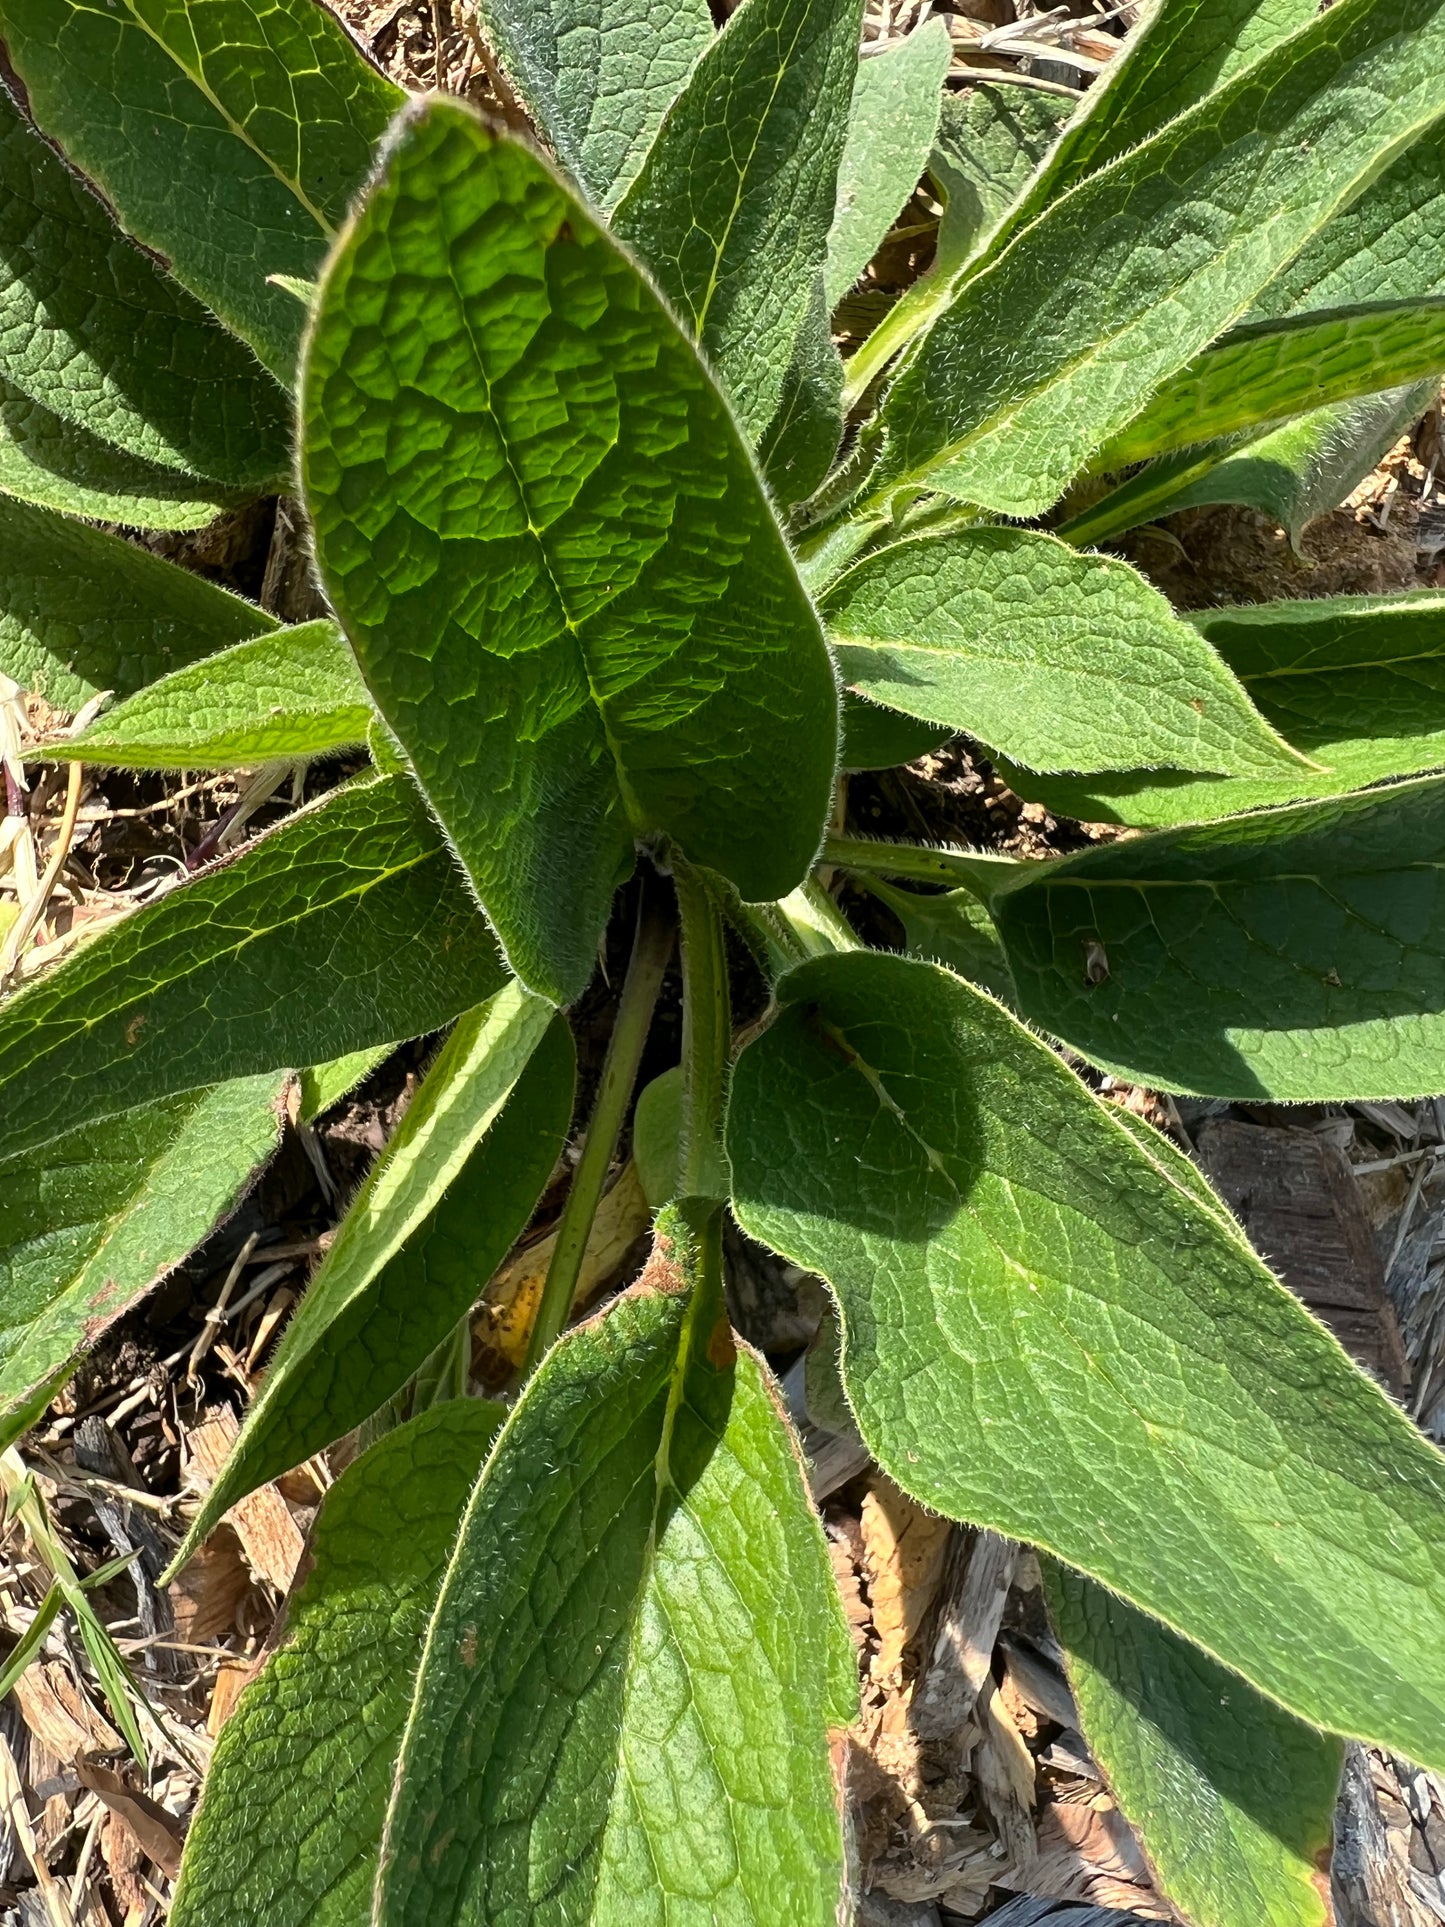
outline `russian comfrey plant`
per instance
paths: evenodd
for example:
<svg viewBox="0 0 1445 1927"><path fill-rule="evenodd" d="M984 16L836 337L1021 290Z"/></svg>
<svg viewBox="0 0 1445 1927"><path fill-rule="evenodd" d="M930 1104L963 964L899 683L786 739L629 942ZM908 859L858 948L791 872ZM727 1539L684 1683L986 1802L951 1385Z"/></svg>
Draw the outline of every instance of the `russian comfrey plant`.
<svg viewBox="0 0 1445 1927"><path fill-rule="evenodd" d="M831 1288L845 1398L877 1463L924 1505L1037 1545L1084 1726L1165 1890L1195 1927L1306 1927L1326 1920L1329 1823L1345 1735L1445 1768L1445 1464L1264 1266L1188 1159L1144 1123L1099 1101L1058 1051L1163 1090L1272 1101L1414 1098L1445 1084L1445 622L1440 595L1272 603L1184 616L1099 541L1177 506L1243 500L1297 531L1348 492L1427 402L1445 365L1445 0L1161 0L1080 105L1018 87L947 94L944 22L859 61L859 0L744 0L719 32L703 0L483 0L483 30L541 140L503 131L452 98L405 100L313 0L0 0L7 87L0 141L0 669L66 713L109 691L112 706L39 754L117 767L223 769L351 756L352 777L27 981L0 1010L0 1412L14 1442L104 1329L231 1210L275 1145L285 1104L312 1116L400 1041L446 1031L413 1103L340 1224L183 1553L245 1494L366 1422L372 1442L329 1493L281 1644L225 1729L186 1852L176 1927L572 1923L821 1927L847 1916L848 1870L828 1737L853 1717L855 1667L801 1461L765 1366L731 1338L722 1299L722 1216ZM979 741L1024 798L1145 833L1044 863L825 835L841 768L890 764L961 730ZM572 1123L574 1060L568 1022L621 887L638 902L634 952L513 1401L459 1397L455 1334L548 1183ZM651 1120L670 1120L652 1259L635 1287L569 1330L581 1259L679 932L684 1061ZM96 525L179 530L286 488L302 495L329 616L293 626ZM829 321L925 173L941 215L934 265L842 362ZM724 924L751 942L772 980L771 1019L734 1051ZM903 954L865 947L822 886L819 863L877 893L901 921Z"/></svg>

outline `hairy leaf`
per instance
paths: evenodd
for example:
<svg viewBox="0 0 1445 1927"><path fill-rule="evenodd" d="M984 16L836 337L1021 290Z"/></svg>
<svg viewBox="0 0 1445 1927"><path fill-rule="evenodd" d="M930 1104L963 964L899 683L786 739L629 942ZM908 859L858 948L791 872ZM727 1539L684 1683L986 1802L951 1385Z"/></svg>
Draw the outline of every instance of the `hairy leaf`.
<svg viewBox="0 0 1445 1927"><path fill-rule="evenodd" d="M368 1927L382 1825L419 1654L467 1497L504 1413L495 1403L460 1398L435 1407L386 1435L344 1471L327 1495L311 1542L308 1575L287 1610L284 1637L223 1728L190 1833L169 1920L178 1927Z"/></svg>
<svg viewBox="0 0 1445 1927"><path fill-rule="evenodd" d="M1418 380L1445 366L1445 299L1435 298L1310 312L1276 322L1257 322L1233 331L1165 383L1136 418L1096 458L1097 468L1119 469L1162 453L1296 414L1309 407L1342 401Z"/></svg>
<svg viewBox="0 0 1445 1927"><path fill-rule="evenodd" d="M815 852L834 774L836 698L823 638L754 473L709 376L632 264L532 152L492 134L461 107L436 101L412 115L391 151L389 167L329 267L309 346L305 384L305 472L321 570L379 708L397 734L524 982L562 1002L586 984L614 889L631 868L636 837L662 830L753 899L780 895L802 878Z"/></svg>
<svg viewBox="0 0 1445 1927"><path fill-rule="evenodd" d="M128 916L0 1007L0 1156L43 1141L69 1128L215 1081L309 1062L432 1030L497 990L503 975L494 943L408 776L353 783L285 821L240 854Z"/></svg>
<svg viewBox="0 0 1445 1927"><path fill-rule="evenodd" d="M309 1067L301 1072L299 1119L301 1123L310 1124L349 1094L389 1056L396 1045L388 1043L349 1053L320 1065Z"/></svg>
<svg viewBox="0 0 1445 1927"><path fill-rule="evenodd" d="M325 619L266 633L173 673L134 695L76 737L37 752L121 767L209 769L253 765L270 759L319 757L365 742L374 711L352 655L334 623Z"/></svg>
<svg viewBox="0 0 1445 1927"><path fill-rule="evenodd" d="M274 618L242 599L133 545L67 518L0 494L0 672L59 707L75 709L103 689L124 696L175 668L276 626Z"/></svg>
<svg viewBox="0 0 1445 1927"><path fill-rule="evenodd" d="M894 709L973 734L1019 763L1048 770L1159 766L1265 776L1287 770L1301 761L1259 714L1215 652L1128 563L1111 558L1081 555L1052 536L1021 530L981 527L904 540L862 560L826 591L821 607L843 680Z"/></svg>
<svg viewBox="0 0 1445 1927"><path fill-rule="evenodd" d="M0 88L0 376L48 410L140 460L237 488L262 488L290 470L285 398L248 351L153 261L116 231L103 206L28 125L8 95Z"/></svg>
<svg viewBox="0 0 1445 1927"><path fill-rule="evenodd" d="M828 308L834 307L866 267L916 187L930 157L943 105L943 82L951 57L951 43L944 19L936 17L890 49L859 61L854 85L847 138L838 172L837 199L828 240L825 282Z"/></svg>
<svg viewBox="0 0 1445 1927"><path fill-rule="evenodd" d="M1161 1888L1199 1927L1333 1927L1327 1873L1334 1807L1343 1763L1341 1742L1294 1719L1193 1646L1086 1578L1050 1560L1044 1562L1045 1592L1067 1663L1085 1735L1128 1819L1137 1827Z"/></svg>
<svg viewBox="0 0 1445 1927"><path fill-rule="evenodd" d="M1079 778L1037 776L1009 765L1004 778L1061 816L1164 828L1297 800L1340 795L1382 781L1445 767L1445 593L1415 592L1401 596L1324 598L1199 611L1187 618L1222 656L1268 721L1320 767L1259 780L1159 772Z"/></svg>
<svg viewBox="0 0 1445 1927"><path fill-rule="evenodd" d="M844 372L842 360L832 339L822 274L816 276L813 291L794 345L777 410L757 447L757 459L775 503L784 508L804 499L820 485L830 469L843 433L842 395Z"/></svg>
<svg viewBox="0 0 1445 1927"><path fill-rule="evenodd" d="M930 173L945 202L939 228L935 277L947 278L966 260L982 237L994 229L1054 145L1074 109L1060 97L1005 85L991 86L985 83L945 97Z"/></svg>
<svg viewBox="0 0 1445 1927"><path fill-rule="evenodd" d="M1153 137L1055 202L990 265L968 282L892 387L882 415L889 435L876 480L880 488L923 482L1009 515L1028 516L1047 510L1087 460L1137 413L1152 392L1244 314L1262 288L1390 158L1445 107L1445 0L1344 0Z"/></svg>
<svg viewBox="0 0 1445 1927"><path fill-rule="evenodd" d="M162 1100L113 1119L72 1130L41 1147L25 1149L0 1161L0 1449L10 1444L33 1423L83 1353L229 1213L279 1138L284 1078L273 1072Z"/></svg>
<svg viewBox="0 0 1445 1927"><path fill-rule="evenodd" d="M888 1473L927 1506L1039 1544L1133 1600L1314 1723L1378 1740L1418 1760L1445 1759L1445 1655L1438 1634L1445 1589L1445 1461L1252 1254L1239 1231L1173 1181L1046 1046L987 997L936 966L859 951L804 964L779 985L783 1014L735 1066L729 1130L736 1208L746 1231L829 1281L843 1314L843 1378L864 1439Z"/></svg>
<svg viewBox="0 0 1445 1927"><path fill-rule="evenodd" d="M989 912L972 889L961 888L930 894L899 888L871 875L859 879L869 892L893 912L903 929L905 953L912 957L943 964L1011 1006L1016 1000L1007 958Z"/></svg>
<svg viewBox="0 0 1445 1927"><path fill-rule="evenodd" d="M911 763L922 755L940 746L955 733L950 727L928 723L875 702L846 688L843 699L843 739L839 763L844 770L888 769Z"/></svg>
<svg viewBox="0 0 1445 1927"><path fill-rule="evenodd" d="M749 439L759 441L775 417L796 341L826 257L857 66L861 10L858 0L743 0L701 58L669 111L636 178L614 214L613 228L644 260L673 309L703 348Z"/></svg>
<svg viewBox="0 0 1445 1927"><path fill-rule="evenodd" d="M6 63L35 122L114 209L125 232L163 258L173 275L254 348L265 366L284 382L291 380L305 314L291 294L267 281L270 275L314 277L330 238L370 168L372 152L402 94L366 61L331 10L310 0L274 0L262 10L242 0L120 0L12 0L2 22Z"/></svg>
<svg viewBox="0 0 1445 1927"><path fill-rule="evenodd" d="M388 1820L375 1918L386 1927L476 1927L506 1918L606 1927L710 1917L745 1927L833 1927L841 1897L842 1839L828 1759L827 1729L853 1717L855 1670L823 1541L803 1485L801 1463L764 1371L751 1354L735 1355L721 1304L719 1216L700 1225L702 1282L689 1298L683 1289L698 1267L686 1222L676 1210L661 1218L657 1251L641 1286L559 1343L530 1382L500 1437L470 1504L430 1631Z"/></svg>
<svg viewBox="0 0 1445 1927"><path fill-rule="evenodd" d="M280 1345L230 1456L194 1520L178 1560L188 1557L236 1501L338 1439L382 1407L464 1316L528 1220L562 1150L573 1106L574 1060L570 1032L552 1008L514 983L459 1021L350 1208Z"/></svg>
<svg viewBox="0 0 1445 1927"><path fill-rule="evenodd" d="M705 0L532 0L480 0L479 13L491 43L513 83L561 160L595 206L609 211L633 179L692 66L714 38L712 16Z"/></svg>
<svg viewBox="0 0 1445 1927"><path fill-rule="evenodd" d="M1438 1087L1445 1040L1445 897L1445 778L1428 778L1343 800L1309 803L1118 843L1045 865L1025 867L989 900L1012 966L1022 1012L1097 1062L1146 1084L1234 1098L1321 1101L1428 1094Z"/></svg>

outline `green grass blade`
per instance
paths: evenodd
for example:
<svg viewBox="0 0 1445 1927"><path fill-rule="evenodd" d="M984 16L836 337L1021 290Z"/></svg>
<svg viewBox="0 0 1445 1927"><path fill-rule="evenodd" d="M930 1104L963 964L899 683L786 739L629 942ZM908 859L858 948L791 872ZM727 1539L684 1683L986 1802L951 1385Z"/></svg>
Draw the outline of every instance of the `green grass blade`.
<svg viewBox="0 0 1445 1927"><path fill-rule="evenodd" d="M655 1256L642 1285L560 1342L533 1377L499 1438L469 1506L428 1637L387 1824L375 1918L387 1927L535 1918L540 1893L553 1917L591 1927L633 1927L639 1920L720 1918L741 1927L834 1927L842 1896L842 1840L826 1732L854 1715L855 1668L821 1534L803 1485L801 1462L763 1368L750 1354L735 1355L722 1310L718 1214L691 1229L679 1210L663 1214ZM684 1289L695 1274L694 1235L700 1240L703 1280L690 1298Z"/></svg>
<svg viewBox="0 0 1445 1927"><path fill-rule="evenodd" d="M307 1063L435 1029L497 990L504 976L494 943L409 777L395 776L352 784L290 818L240 854L130 915L0 1007L0 1155L38 1144L72 1127L218 1080Z"/></svg>
<svg viewBox="0 0 1445 1927"><path fill-rule="evenodd" d="M747 1232L830 1282L842 1312L842 1375L864 1439L889 1474L927 1506L1037 1544L1110 1586L1313 1723L1367 1737L1421 1761L1445 1759L1445 1650L1438 1635L1445 1588L1445 1461L1258 1260L1222 1213L1195 1200L1096 1100L1052 1050L985 995L936 966L861 951L804 964L779 985L782 1014L735 1066L729 1132L736 1209Z"/></svg>
<svg viewBox="0 0 1445 1927"><path fill-rule="evenodd" d="M400 740L523 981L560 1003L578 995L594 968L597 939L639 837L662 831L753 899L780 895L804 876L818 845L836 760L836 694L821 632L753 469L712 380L636 268L533 152L494 134L458 105L435 101L409 116L390 151L389 166L330 264L308 348L304 396L305 475L321 571L379 709Z"/></svg>
<svg viewBox="0 0 1445 1927"><path fill-rule="evenodd" d="M892 386L882 415L889 435L876 480L879 490L926 483L998 512L1025 518L1048 510L1093 454L1134 418L1151 394L1246 313L1260 292L1391 159L1445 110L1445 0L1344 0L1140 147L1083 180L967 284Z"/></svg>
<svg viewBox="0 0 1445 1927"><path fill-rule="evenodd" d="M178 280L254 348L264 365L284 383L292 379L305 314L291 294L267 281L274 274L311 278L371 166L373 151L402 96L363 56L333 13L313 0L277 0L262 11L243 0L129 0L112 8L85 0L13 0L2 26L7 68L24 90L26 108L39 128L114 210L125 232L164 260Z"/></svg>
<svg viewBox="0 0 1445 1927"><path fill-rule="evenodd" d="M345 1470L327 1495L311 1545L307 1577L288 1607L284 1636L224 1727L189 1835L170 1918L174 1927L311 1927L359 1927L367 1921L386 1804L422 1641L470 1489L502 1417L500 1406L462 1399L434 1409L385 1436Z"/></svg>
<svg viewBox="0 0 1445 1927"><path fill-rule="evenodd" d="M1263 777L1299 768L1302 761L1263 717L1211 646L1130 565L1112 558L1081 555L1051 535L981 526L897 543L855 564L823 596L822 614L844 682L893 709L979 737L1019 764L1056 771L1131 767L1203 769Z"/></svg>
<svg viewBox="0 0 1445 1927"><path fill-rule="evenodd" d="M1080 1574L1046 1559L1043 1574L1050 1614L1063 1647L1084 1733L1127 1817L1136 1829L1162 1891L1199 1927L1334 1927L1327 1870L1343 1751L1340 1741L1297 1721L1193 1646Z"/></svg>
<svg viewBox="0 0 1445 1927"><path fill-rule="evenodd" d="M101 203L34 132L6 93L0 92L0 376L46 409L140 461L175 470L182 479L203 476L228 489L261 489L291 469L285 397L249 352L151 259L119 235Z"/></svg>
<svg viewBox="0 0 1445 1927"><path fill-rule="evenodd" d="M183 1564L235 1502L335 1441L377 1411L455 1327L525 1226L564 1146L575 1094L571 1034L552 1008L514 983L459 1021L348 1212L282 1341L234 1447L191 1527L175 1564Z"/></svg>
<svg viewBox="0 0 1445 1927"><path fill-rule="evenodd" d="M365 743L374 712L354 659L335 623L324 619L264 634L160 679L109 712L80 735L37 749L37 756L71 758L118 767L181 769L249 767L269 760L318 758Z"/></svg>
<svg viewBox="0 0 1445 1927"><path fill-rule="evenodd" d="M636 178L613 216L614 231L644 260L676 314L700 343L750 441L760 442L775 417L817 276L824 268L858 62L861 10L857 0L744 0L700 59L671 108Z"/></svg>
<svg viewBox="0 0 1445 1927"><path fill-rule="evenodd" d="M1024 871L990 903L1009 957L1023 1013L1104 1067L1157 1087L1249 1100L1322 1101L1427 1095L1439 1086L1445 1053L1445 937L1437 877L1445 857L1445 780L1436 776L1342 800L1314 802L1121 842Z"/></svg>

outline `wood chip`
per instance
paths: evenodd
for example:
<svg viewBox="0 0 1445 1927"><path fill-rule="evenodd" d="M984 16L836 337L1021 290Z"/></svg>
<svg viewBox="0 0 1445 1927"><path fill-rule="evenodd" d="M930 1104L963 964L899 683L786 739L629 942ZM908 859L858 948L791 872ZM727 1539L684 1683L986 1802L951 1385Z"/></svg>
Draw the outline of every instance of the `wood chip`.
<svg viewBox="0 0 1445 1927"><path fill-rule="evenodd" d="M0 1809L33 1871L52 1927L75 1927L67 1898L49 1869L36 1840L16 1763L7 1741L0 1735Z"/></svg>
<svg viewBox="0 0 1445 1927"><path fill-rule="evenodd" d="M289 1592L304 1552L304 1537L276 1488L268 1483L238 1502L226 1516L253 1571L283 1593ZM240 1428L230 1408L222 1406L207 1414L205 1421L188 1438L188 1480L200 1493L210 1489L226 1460Z"/></svg>
<svg viewBox="0 0 1445 1927"><path fill-rule="evenodd" d="M923 1736L945 1743L963 1733L990 1670L993 1652L1018 1555L1017 1544L985 1529L960 1542L938 1620L931 1655L914 1696L913 1720Z"/></svg>
<svg viewBox="0 0 1445 1927"><path fill-rule="evenodd" d="M179 1872L184 1833L181 1822L147 1794L131 1788L119 1774L99 1762L82 1756L75 1761L75 1770L83 1785L96 1794L111 1812L125 1823L146 1855L170 1878L174 1879Z"/></svg>
<svg viewBox="0 0 1445 1927"><path fill-rule="evenodd" d="M952 1529L950 1522L924 1510L881 1473L874 1474L862 1504L863 1564L879 1646L872 1665L874 1679L891 1682L901 1680L905 1652L918 1632L939 1588Z"/></svg>
<svg viewBox="0 0 1445 1927"><path fill-rule="evenodd" d="M234 1710L244 1689L259 1671L257 1661L227 1658L220 1663L208 1707L206 1729L211 1739L218 1737L223 1726Z"/></svg>
<svg viewBox="0 0 1445 1927"><path fill-rule="evenodd" d="M122 1750L124 1742L114 1728L101 1716L75 1684L61 1661L33 1663L16 1682L15 1695L28 1728L45 1749L59 1761L70 1761L80 1752Z"/></svg>
<svg viewBox="0 0 1445 1927"><path fill-rule="evenodd" d="M229 1524L222 1523L171 1583L168 1592L178 1641L184 1644L200 1644L230 1635L236 1628L236 1614L253 1581L235 1533Z"/></svg>

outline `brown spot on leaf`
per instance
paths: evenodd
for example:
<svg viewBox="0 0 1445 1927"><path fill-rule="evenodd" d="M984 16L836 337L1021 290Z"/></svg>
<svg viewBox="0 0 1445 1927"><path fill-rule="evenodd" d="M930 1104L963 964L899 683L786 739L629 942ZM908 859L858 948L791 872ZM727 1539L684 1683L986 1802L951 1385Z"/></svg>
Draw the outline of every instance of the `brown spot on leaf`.
<svg viewBox="0 0 1445 1927"><path fill-rule="evenodd" d="M652 1251L634 1289L643 1294L655 1292L676 1295L686 1292L688 1282L681 1266L676 1260L674 1242L664 1234L659 1233L655 1235Z"/></svg>
<svg viewBox="0 0 1445 1927"><path fill-rule="evenodd" d="M430 1849L427 1856L430 1864L434 1867L439 1865L447 1849L455 1837L456 1828L449 1828L439 1836Z"/></svg>
<svg viewBox="0 0 1445 1927"><path fill-rule="evenodd" d="M1202 698L1196 697L1190 700L1190 707L1197 713L1201 715L1205 714L1205 704Z"/></svg>
<svg viewBox="0 0 1445 1927"><path fill-rule="evenodd" d="M722 1372L730 1370L736 1361L737 1351L730 1323L725 1314L718 1318L709 1337L707 1348L707 1358L715 1370Z"/></svg>
<svg viewBox="0 0 1445 1927"><path fill-rule="evenodd" d="M478 1635L476 1626L472 1625L465 1628L460 1647L460 1655L463 1666L470 1670L476 1666L477 1658Z"/></svg>
<svg viewBox="0 0 1445 1927"><path fill-rule="evenodd" d="M1110 974L1110 969L1106 951L1102 942L1096 938L1089 938L1085 944L1085 975L1090 985L1097 985L1107 980Z"/></svg>
<svg viewBox="0 0 1445 1927"><path fill-rule="evenodd" d="M128 1047L134 1047L141 1031L146 1022L146 1013L142 1011L135 1014L127 1025L125 1032L125 1041Z"/></svg>

